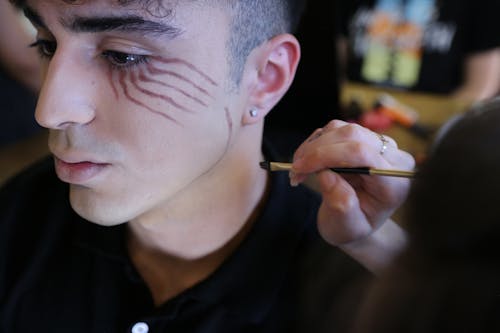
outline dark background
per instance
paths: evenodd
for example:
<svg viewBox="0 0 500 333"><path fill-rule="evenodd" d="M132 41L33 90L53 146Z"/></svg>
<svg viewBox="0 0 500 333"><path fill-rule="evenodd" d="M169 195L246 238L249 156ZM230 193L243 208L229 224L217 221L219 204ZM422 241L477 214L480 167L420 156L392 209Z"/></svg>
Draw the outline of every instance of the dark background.
<svg viewBox="0 0 500 333"><path fill-rule="evenodd" d="M339 91L336 46L336 33L337 25L335 21L335 7L336 1L330 0L325 1L309 0L302 20L296 35L302 46L302 59L294 83L289 91L282 100L267 117L265 128L266 136L277 150L282 159L289 160L295 148L317 128L322 127L330 120L339 117Z"/></svg>

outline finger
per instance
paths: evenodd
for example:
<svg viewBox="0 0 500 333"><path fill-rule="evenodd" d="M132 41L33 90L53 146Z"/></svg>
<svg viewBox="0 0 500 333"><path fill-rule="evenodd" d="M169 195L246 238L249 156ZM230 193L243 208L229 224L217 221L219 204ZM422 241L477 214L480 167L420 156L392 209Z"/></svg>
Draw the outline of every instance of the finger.
<svg viewBox="0 0 500 333"><path fill-rule="evenodd" d="M306 140L306 142L311 142L315 140L321 136L323 132L323 128L317 128Z"/></svg>
<svg viewBox="0 0 500 333"><path fill-rule="evenodd" d="M323 128L317 130L310 136L308 140L301 145L294 156L294 160L300 158L309 151L316 149L320 146L352 141L363 143L382 154L387 154L387 158L391 161L391 156L396 155L393 153L398 151L396 142L392 138L380 135L361 126L360 125L347 123L340 121L332 121ZM395 161L397 165L397 159Z"/></svg>
<svg viewBox="0 0 500 333"><path fill-rule="evenodd" d="M364 141L364 140L372 142L381 142L381 134L372 131L358 124L353 123L349 123L338 120L334 120L329 123L324 127L322 129L322 134L326 134L332 132L336 133L337 139L339 141L351 140L356 139ZM384 140L387 140L386 145L394 148L398 148L397 142L392 138L388 136L383 135ZM375 139L378 138L378 141Z"/></svg>
<svg viewBox="0 0 500 333"><path fill-rule="evenodd" d="M300 158L303 154L303 152L310 143L316 140L322 136L325 131L330 131L350 124L347 122L335 119L335 120L330 121L325 127L316 129L296 150L294 155L294 159L296 158Z"/></svg>
<svg viewBox="0 0 500 333"><path fill-rule="evenodd" d="M402 204L406 198L411 180L407 179L394 177L368 176L362 178L363 182L361 191L357 191L361 205L361 209L370 220L375 221L385 220L392 214L394 210Z"/></svg>
<svg viewBox="0 0 500 333"><path fill-rule="evenodd" d="M310 140L300 147L300 151L294 156L294 161L308 155L317 154L321 151L327 151L324 147L333 145L337 143L357 142L361 145L365 145L366 150L371 149L375 153L381 154L388 163L386 167L399 169L410 170L414 168L414 160L411 155L397 148L397 143L392 138L385 136L382 137L378 134L355 124L347 124L343 125L337 122L334 124L330 123L329 128L324 128L311 136L315 140ZM355 167L362 166L381 167L378 165L340 165L330 165L330 167L349 166ZM354 154L359 150L356 149L350 153Z"/></svg>
<svg viewBox="0 0 500 333"><path fill-rule="evenodd" d="M318 229L323 238L332 245L339 245L351 242L352 240L363 238L371 232L372 228L359 208L359 202L356 193L342 177L329 171L323 171L318 176L319 189L323 197L323 201L318 214Z"/></svg>
<svg viewBox="0 0 500 333"><path fill-rule="evenodd" d="M414 169L415 161L411 155L397 148L397 144L392 138L378 134L359 125L337 120L333 120L324 127L316 130L299 148L296 152L290 177L292 185L303 182L309 174L329 168L338 167L372 167L377 168L410 170Z"/></svg>
<svg viewBox="0 0 500 333"><path fill-rule="evenodd" d="M324 126L323 129L326 130L334 129L338 128L351 124L351 123L337 119L333 119Z"/></svg>
<svg viewBox="0 0 500 333"><path fill-rule="evenodd" d="M328 169L334 167L372 167L386 169L394 167L384 157L365 144L357 142L346 142L341 143L317 147L317 149L308 151L301 159L294 161L292 168L292 172L298 182L303 181L307 175ZM362 175L353 176L341 174L354 189L361 189L360 195L367 196L362 199L365 210L377 206L391 207L401 202L406 196L409 180L395 177L374 176ZM402 157L406 164L395 166L398 168L412 166L413 159L409 154L399 151L408 158ZM369 215L373 215L372 211Z"/></svg>
<svg viewBox="0 0 500 333"><path fill-rule="evenodd" d="M333 143L329 144L317 145L304 150L303 156L295 160L292 165L292 170L297 174L307 174L334 167L368 167L387 168L392 165L369 145L365 143L356 141L348 141L350 142Z"/></svg>
<svg viewBox="0 0 500 333"><path fill-rule="evenodd" d="M317 139L321 136L323 132L323 128L318 128L297 148L294 154L293 159L300 158L303 154L304 149L306 149L305 146L310 143Z"/></svg>
<svg viewBox="0 0 500 333"><path fill-rule="evenodd" d="M413 170L415 167L415 160L413 156L405 151L397 149L398 150L390 150L382 155L389 163L394 169L407 170Z"/></svg>
<svg viewBox="0 0 500 333"><path fill-rule="evenodd" d="M313 149L304 149L304 155L293 162L290 174L290 181L293 186L297 185L302 182L310 175L317 172L335 167L361 167L371 166L387 168L388 164L384 159L366 145L361 144L357 142L345 142L335 144L325 145L321 145ZM349 179L355 179L360 177L349 177L349 175L341 175Z"/></svg>

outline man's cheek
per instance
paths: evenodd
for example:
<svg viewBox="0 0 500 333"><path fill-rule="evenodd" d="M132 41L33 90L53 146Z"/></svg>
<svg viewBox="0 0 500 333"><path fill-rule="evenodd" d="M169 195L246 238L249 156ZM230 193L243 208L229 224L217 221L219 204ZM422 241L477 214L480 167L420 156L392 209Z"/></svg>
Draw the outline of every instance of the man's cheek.
<svg viewBox="0 0 500 333"><path fill-rule="evenodd" d="M115 99L125 99L142 109L148 111L175 123L182 125L175 115L177 111L192 113L208 108L210 104L214 99L212 91L220 85L194 65L181 59L174 58L152 57L150 62L139 64L134 68L121 69L109 68L108 77Z"/></svg>

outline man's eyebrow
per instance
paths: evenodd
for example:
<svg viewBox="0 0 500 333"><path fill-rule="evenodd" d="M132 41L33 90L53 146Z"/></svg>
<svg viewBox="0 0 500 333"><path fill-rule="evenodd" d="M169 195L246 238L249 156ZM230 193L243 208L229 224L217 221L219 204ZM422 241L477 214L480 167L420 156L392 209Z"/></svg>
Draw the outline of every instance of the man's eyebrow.
<svg viewBox="0 0 500 333"><path fill-rule="evenodd" d="M24 14L26 17L34 26L43 28L47 28L46 25L43 20L34 10L27 6L26 5L23 9Z"/></svg>
<svg viewBox="0 0 500 333"><path fill-rule="evenodd" d="M166 35L172 38L178 36L182 31L180 29L165 23L148 20L142 17L133 15L128 15L124 16L80 17L79 16L72 18L71 21L63 21L62 25L74 32L84 32L89 33L113 31L132 32L137 32L145 34L162 35Z"/></svg>
<svg viewBox="0 0 500 333"><path fill-rule="evenodd" d="M69 21L65 20L62 21L63 26L74 32L101 32L112 31L137 32L145 34L162 35L173 38L181 34L182 30L169 24L148 20L140 16L132 15L126 15L122 16L83 17L77 16ZM47 26L39 14L27 5L23 10L25 15L35 26L47 29Z"/></svg>

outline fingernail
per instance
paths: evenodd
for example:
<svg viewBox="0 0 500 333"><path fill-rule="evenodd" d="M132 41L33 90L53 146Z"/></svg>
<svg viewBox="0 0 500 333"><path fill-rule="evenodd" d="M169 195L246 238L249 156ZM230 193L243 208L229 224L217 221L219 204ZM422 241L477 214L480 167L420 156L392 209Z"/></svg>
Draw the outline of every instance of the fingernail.
<svg viewBox="0 0 500 333"><path fill-rule="evenodd" d="M293 187L295 187L299 185L299 183L297 179L296 174L292 171L290 171L289 174L290 181L290 185Z"/></svg>

